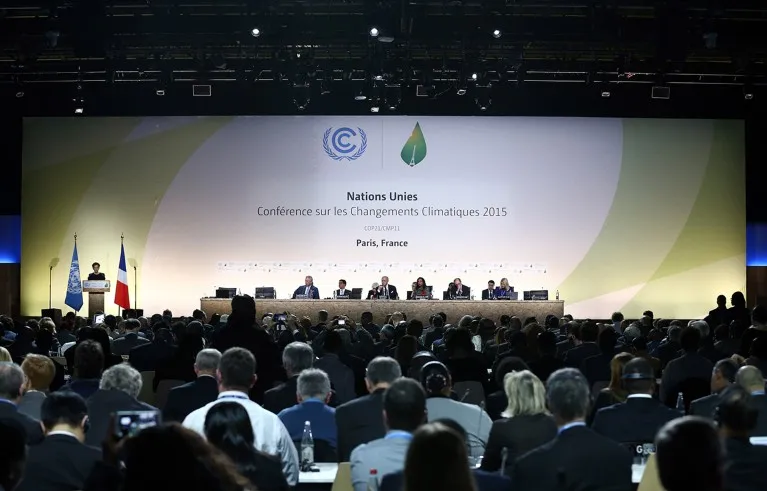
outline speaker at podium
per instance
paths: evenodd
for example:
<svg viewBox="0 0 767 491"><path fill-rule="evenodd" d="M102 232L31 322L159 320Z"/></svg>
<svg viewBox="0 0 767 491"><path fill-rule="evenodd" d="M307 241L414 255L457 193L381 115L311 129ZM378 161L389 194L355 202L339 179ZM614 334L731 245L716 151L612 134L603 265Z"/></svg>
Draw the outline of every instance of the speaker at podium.
<svg viewBox="0 0 767 491"><path fill-rule="evenodd" d="M104 312L104 293L111 291L111 284L109 280L86 280L82 282L82 291L88 293L88 315L91 319L98 312Z"/></svg>

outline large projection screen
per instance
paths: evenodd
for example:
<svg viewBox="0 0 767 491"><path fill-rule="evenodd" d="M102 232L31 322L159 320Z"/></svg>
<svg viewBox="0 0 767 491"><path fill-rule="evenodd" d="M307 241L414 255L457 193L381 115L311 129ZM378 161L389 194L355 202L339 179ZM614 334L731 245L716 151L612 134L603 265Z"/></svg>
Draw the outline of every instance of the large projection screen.
<svg viewBox="0 0 767 491"><path fill-rule="evenodd" d="M116 281L121 237L124 233L132 305L136 277L139 307L150 313L169 308L177 315L187 315L218 287L235 287L252 294L256 286L274 286L284 299L311 274L323 298L331 296L340 278L366 291L385 274L403 293L419 275L440 292L457 276L478 295L490 279L508 278L517 291L548 288L552 300L557 289L567 311L578 317L606 318L616 309L631 317L651 308L660 317L690 318L704 316L717 296L745 288L744 126L742 121L493 117L260 117L30 118L24 121L22 224L22 314L34 315L48 306L49 269L52 265L52 306L63 308L75 232L83 277L97 260L109 279ZM106 295L107 311L116 312L111 294Z"/></svg>

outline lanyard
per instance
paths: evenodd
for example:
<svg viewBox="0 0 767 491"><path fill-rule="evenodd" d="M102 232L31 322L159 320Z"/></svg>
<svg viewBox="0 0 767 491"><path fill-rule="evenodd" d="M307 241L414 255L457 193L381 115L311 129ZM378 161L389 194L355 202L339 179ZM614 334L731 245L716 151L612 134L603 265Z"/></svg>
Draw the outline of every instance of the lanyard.
<svg viewBox="0 0 767 491"><path fill-rule="evenodd" d="M384 439L388 440L389 439L404 439L409 441L413 439L413 435L410 433L402 431L390 431L385 435Z"/></svg>
<svg viewBox="0 0 767 491"><path fill-rule="evenodd" d="M218 399L234 399L249 400L249 397L245 395L225 394L227 395L222 395L217 398Z"/></svg>

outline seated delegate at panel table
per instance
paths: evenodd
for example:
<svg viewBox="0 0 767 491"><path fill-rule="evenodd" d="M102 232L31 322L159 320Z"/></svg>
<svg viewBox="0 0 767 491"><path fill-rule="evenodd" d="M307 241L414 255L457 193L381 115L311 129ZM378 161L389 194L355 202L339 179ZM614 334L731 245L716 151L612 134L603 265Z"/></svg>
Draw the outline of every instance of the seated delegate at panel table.
<svg viewBox="0 0 767 491"><path fill-rule="evenodd" d="M398 299L397 288L393 285L389 285L389 279L386 275L381 278L381 284L376 290L376 298L381 299L390 299L394 300Z"/></svg>
<svg viewBox="0 0 767 491"><path fill-rule="evenodd" d="M412 289L412 294L411 299L431 299L431 292L427 285L425 280L423 277L419 277L413 284Z"/></svg>
<svg viewBox="0 0 767 491"><path fill-rule="evenodd" d="M470 298L470 287L463 285L460 278L455 278L449 287L448 291L450 299L461 298Z"/></svg>
<svg viewBox="0 0 767 491"><path fill-rule="evenodd" d="M488 288L484 290L482 290L482 294L481 298L482 300L486 300L495 299L495 283L493 280L489 280L487 284Z"/></svg>
<svg viewBox="0 0 767 491"><path fill-rule="evenodd" d="M500 282L500 286L496 287L495 292L495 299L510 299L514 290L514 288L510 286L507 278L502 278Z"/></svg>
<svg viewBox="0 0 767 491"><path fill-rule="evenodd" d="M295 299L301 297L313 299L320 299L318 288L313 285L313 276L305 276L305 285L299 287L295 290L292 298Z"/></svg>
<svg viewBox="0 0 767 491"><path fill-rule="evenodd" d="M339 286L337 290L335 290L334 295L337 298L348 298L351 294L351 290L346 288L347 284L346 279L340 279L338 286Z"/></svg>

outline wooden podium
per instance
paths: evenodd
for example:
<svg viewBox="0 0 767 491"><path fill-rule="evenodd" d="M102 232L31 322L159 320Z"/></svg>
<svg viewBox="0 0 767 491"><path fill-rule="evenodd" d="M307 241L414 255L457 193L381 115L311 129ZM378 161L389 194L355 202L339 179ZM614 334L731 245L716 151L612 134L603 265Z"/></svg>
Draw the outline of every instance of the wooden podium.
<svg viewBox="0 0 767 491"><path fill-rule="evenodd" d="M92 319L96 312L104 312L104 293L110 292L110 280L86 280L82 282L82 291L88 293L89 300L88 307L88 316Z"/></svg>

